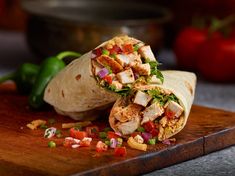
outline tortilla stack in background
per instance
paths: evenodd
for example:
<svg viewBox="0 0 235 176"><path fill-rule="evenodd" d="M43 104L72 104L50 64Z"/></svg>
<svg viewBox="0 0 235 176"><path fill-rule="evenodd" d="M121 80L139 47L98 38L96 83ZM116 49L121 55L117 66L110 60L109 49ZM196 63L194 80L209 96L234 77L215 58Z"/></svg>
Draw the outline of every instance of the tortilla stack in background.
<svg viewBox="0 0 235 176"><path fill-rule="evenodd" d="M159 141L161 141L169 138L181 131L184 127L187 121L193 101L194 97L196 82L196 76L194 73L181 71L175 71L162 71L164 78L164 83L161 85L140 85L136 87L132 94L126 97L119 98L115 103L111 111L109 118L109 122L114 131L119 132L125 135L133 133L138 127L143 126L149 122L147 121L153 121L157 132L156 133ZM146 132L152 133L150 130Z"/></svg>
<svg viewBox="0 0 235 176"><path fill-rule="evenodd" d="M85 54L79 58L73 61L68 65L52 79L45 90L44 99L47 103L51 104L59 114L66 115L71 117L76 120L79 120L97 117L100 111L113 104L120 95L127 95L132 89L134 84L138 82L140 84L160 84L163 80L161 73L157 68L158 64L149 46L138 40L127 36L119 36L105 42L93 50Z"/></svg>

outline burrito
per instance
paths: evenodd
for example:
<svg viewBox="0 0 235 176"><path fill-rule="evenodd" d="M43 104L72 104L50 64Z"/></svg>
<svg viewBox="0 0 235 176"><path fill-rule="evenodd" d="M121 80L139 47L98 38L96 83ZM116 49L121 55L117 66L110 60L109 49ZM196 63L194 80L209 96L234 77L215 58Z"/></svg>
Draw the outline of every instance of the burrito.
<svg viewBox="0 0 235 176"><path fill-rule="evenodd" d="M140 85L135 87L130 95L126 97L119 98L115 103L111 111L109 118L109 122L114 131L119 132L124 135L130 134L136 131L138 127L143 127L150 133L154 132L160 142L161 141L169 138L176 134L183 129L187 121L190 111L193 102L196 82L196 77L194 73L181 71L162 71L164 78L164 83L161 85Z"/></svg>
<svg viewBox="0 0 235 176"><path fill-rule="evenodd" d="M158 63L154 55L151 50L150 46L134 38L126 36L119 36L105 42L91 51L76 59L68 65L51 80L45 90L44 99L47 103L51 104L59 114L66 115L71 117L76 120L80 120L85 118L98 116L99 112L111 105L112 105L119 96L125 96L129 94L135 84L161 84L163 81L163 77L161 73L158 69Z"/></svg>

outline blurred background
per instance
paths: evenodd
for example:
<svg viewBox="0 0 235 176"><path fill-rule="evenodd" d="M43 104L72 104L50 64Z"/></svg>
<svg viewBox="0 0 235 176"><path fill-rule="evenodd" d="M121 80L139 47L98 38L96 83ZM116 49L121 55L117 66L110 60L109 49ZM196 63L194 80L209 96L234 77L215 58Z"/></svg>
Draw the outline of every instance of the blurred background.
<svg viewBox="0 0 235 176"><path fill-rule="evenodd" d="M21 0L0 0L0 27L1 31L17 31L22 33L26 40L28 49L37 57L43 58L57 53L64 50L72 50L84 53L90 50L102 42L118 34L124 33L149 43L156 54L160 54L159 60L164 63L165 68L175 68L186 70L196 71L201 74L208 80L223 82L234 81L235 77L234 69L235 61L235 51L223 51L234 47L233 41L228 47L228 41L224 41L224 38L228 39L234 38L235 34L232 29L235 23L235 19L233 15L235 11L235 0L194 0L190 1L184 0L170 0L160 1L148 0L144 1L124 0L117 0L113 1L103 0ZM208 44L201 48L202 44L213 38L215 32L217 43L222 46L211 46L212 49L208 48ZM203 54L204 50L212 50L216 47L220 48L226 46L226 49L222 48L219 53L211 53ZM218 54L223 55L220 59L216 59L212 60L211 58ZM166 53L168 58L162 58L160 53ZM232 58L227 59L224 64L224 58L228 56ZM222 70L223 74L217 72L217 69ZM164 52L167 48L170 52ZM228 23L223 24L227 19ZM208 58L207 64L205 58ZM201 62L204 62L203 67ZM221 20L215 20L216 18Z"/></svg>
<svg viewBox="0 0 235 176"><path fill-rule="evenodd" d="M235 111L234 105L235 101L234 85L235 81L235 0L164 0L165 1L155 0L136 1L132 0L117 0L113 1L107 0L0 0L0 74L6 73L15 69L21 64L25 62L39 63L48 56L52 56L61 51L68 50L79 51L77 52L84 53L92 49L104 41L116 35L124 33L137 38L151 45L152 49L162 64L161 69L176 69L193 71L197 74L199 82L197 89L198 93L194 103L210 106L222 108ZM225 104L221 96L225 98L227 103ZM219 93L220 97L216 97Z"/></svg>

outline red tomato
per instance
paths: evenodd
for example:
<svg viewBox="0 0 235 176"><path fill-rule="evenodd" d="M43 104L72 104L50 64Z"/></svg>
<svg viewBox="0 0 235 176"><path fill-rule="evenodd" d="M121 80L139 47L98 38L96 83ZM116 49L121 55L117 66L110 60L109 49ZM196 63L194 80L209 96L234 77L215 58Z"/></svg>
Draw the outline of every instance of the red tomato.
<svg viewBox="0 0 235 176"><path fill-rule="evenodd" d="M196 70L196 64L197 56L196 58L198 48L200 45L208 39L208 30L206 29L199 29L191 27L187 27L181 31L177 37L175 42L174 45L174 50L176 57L178 65L182 68L188 70ZM219 38L221 35L218 33L213 33L212 38Z"/></svg>
<svg viewBox="0 0 235 176"><path fill-rule="evenodd" d="M109 139L114 138L115 139L120 138L120 136L116 134L114 134L116 133L112 131L108 131L107 134L107 138Z"/></svg>
<svg viewBox="0 0 235 176"><path fill-rule="evenodd" d="M122 52L121 48L116 45L114 45L113 48L109 49L110 54L118 54Z"/></svg>
<svg viewBox="0 0 235 176"><path fill-rule="evenodd" d="M108 75L104 77L103 80L105 80L108 84L112 84L112 77Z"/></svg>
<svg viewBox="0 0 235 176"><path fill-rule="evenodd" d="M98 141L96 145L96 151L99 152L107 151L108 150L108 146L104 143L102 141Z"/></svg>
<svg viewBox="0 0 235 176"><path fill-rule="evenodd" d="M89 140L81 140L80 142L80 146L83 147L87 147L91 145L91 141Z"/></svg>
<svg viewBox="0 0 235 176"><path fill-rule="evenodd" d="M151 121L147 121L149 122L144 123L143 128L144 126L145 131L150 132L154 129L155 129L155 124Z"/></svg>
<svg viewBox="0 0 235 176"><path fill-rule="evenodd" d="M70 147L74 144L74 140L72 139L65 139L63 143L63 146L66 147Z"/></svg>
<svg viewBox="0 0 235 176"><path fill-rule="evenodd" d="M92 51L96 56L97 57L101 56L102 54L102 48L98 48Z"/></svg>
<svg viewBox="0 0 235 176"><path fill-rule="evenodd" d="M230 81L235 81L235 38L225 39L226 38L223 38L219 39L212 39L205 42L198 49L198 56L197 54L198 59L197 66L199 70L200 73L206 78L213 81L223 82Z"/></svg>
<svg viewBox="0 0 235 176"><path fill-rule="evenodd" d="M134 52L134 48L133 48L132 44L127 44L123 46L123 52L128 53L133 53Z"/></svg>
<svg viewBox="0 0 235 176"><path fill-rule="evenodd" d="M114 155L117 156L122 156L123 157L127 155L126 147L118 147L114 149Z"/></svg>
<svg viewBox="0 0 235 176"><path fill-rule="evenodd" d="M151 130L150 133L151 135L152 133L152 137L158 136L159 130L155 128Z"/></svg>
<svg viewBox="0 0 235 176"><path fill-rule="evenodd" d="M97 126L90 126L86 127L86 128L85 132L86 131L88 136L92 138L94 138L98 137L99 129Z"/></svg>
<svg viewBox="0 0 235 176"><path fill-rule="evenodd" d="M79 130L75 128L71 128L70 131L70 136L74 138L82 140L84 137L87 137L87 133L84 131L79 131Z"/></svg>
<svg viewBox="0 0 235 176"><path fill-rule="evenodd" d="M166 110L165 115L168 117L166 118L172 119L175 115L175 113L169 110Z"/></svg>

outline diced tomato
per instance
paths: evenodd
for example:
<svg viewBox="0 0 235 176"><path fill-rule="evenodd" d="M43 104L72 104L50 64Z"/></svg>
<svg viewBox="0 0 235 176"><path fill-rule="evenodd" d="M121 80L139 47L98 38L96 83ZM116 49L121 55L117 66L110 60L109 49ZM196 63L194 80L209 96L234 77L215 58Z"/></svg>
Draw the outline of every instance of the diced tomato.
<svg viewBox="0 0 235 176"><path fill-rule="evenodd" d="M123 157L127 155L126 147L117 147L116 149L115 147L114 154L116 156L122 156Z"/></svg>
<svg viewBox="0 0 235 176"><path fill-rule="evenodd" d="M138 135L142 136L141 135L141 132L133 132L131 135L133 138Z"/></svg>
<svg viewBox="0 0 235 176"><path fill-rule="evenodd" d="M149 122L144 123L143 128L144 126L145 131L150 132L155 128L155 124L151 121L147 121Z"/></svg>
<svg viewBox="0 0 235 176"><path fill-rule="evenodd" d="M93 49L93 53L97 56L95 57L98 57L102 55L102 48L101 47L94 50Z"/></svg>
<svg viewBox="0 0 235 176"><path fill-rule="evenodd" d="M112 77L108 75L104 77L103 80L105 80L108 84L112 84Z"/></svg>
<svg viewBox="0 0 235 176"><path fill-rule="evenodd" d="M87 137L87 132L83 131L79 131L79 130L75 128L71 128L70 131L70 136L74 138L82 140L84 137Z"/></svg>
<svg viewBox="0 0 235 176"><path fill-rule="evenodd" d="M87 147L91 145L91 140L84 140L84 139L80 141L80 146L83 147Z"/></svg>
<svg viewBox="0 0 235 176"><path fill-rule="evenodd" d="M97 138L98 137L99 129L97 126L88 126L87 128L86 126L86 131L88 136L92 138Z"/></svg>
<svg viewBox="0 0 235 176"><path fill-rule="evenodd" d="M134 52L134 48L133 47L131 44L125 44L127 45L123 45L123 51L126 53L133 53Z"/></svg>
<svg viewBox="0 0 235 176"><path fill-rule="evenodd" d="M174 118L175 115L174 112L170 111L171 110L166 110L165 115L169 118Z"/></svg>
<svg viewBox="0 0 235 176"><path fill-rule="evenodd" d="M159 130L155 128L150 131L150 132L152 135L152 137L158 136Z"/></svg>
<svg viewBox="0 0 235 176"><path fill-rule="evenodd" d="M120 138L120 136L114 132L112 131L108 131L107 134L107 138L109 139L114 138L115 139Z"/></svg>
<svg viewBox="0 0 235 176"><path fill-rule="evenodd" d="M110 49L109 50L110 54L118 54L122 52L121 48L119 46L115 45Z"/></svg>
<svg viewBox="0 0 235 176"><path fill-rule="evenodd" d="M70 147L74 144L74 140L72 139L65 139L63 143L63 146L66 147Z"/></svg>
<svg viewBox="0 0 235 176"><path fill-rule="evenodd" d="M107 151L108 149L108 145L107 145L101 141L98 141L96 145L96 151L99 152Z"/></svg>

